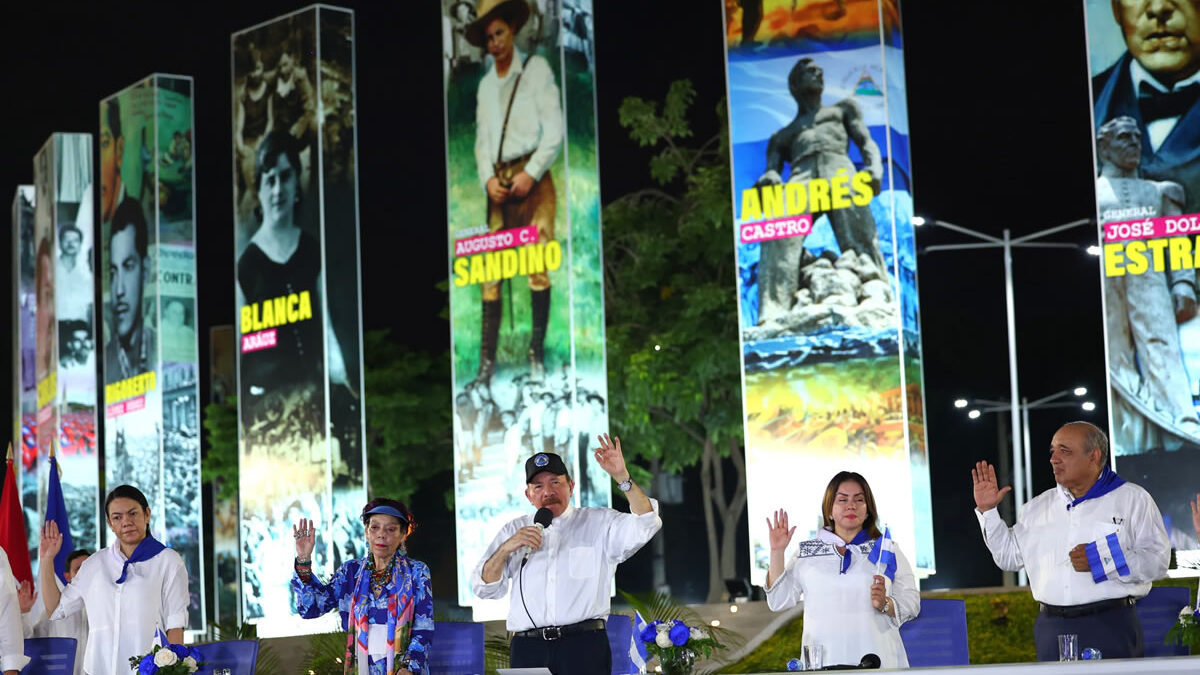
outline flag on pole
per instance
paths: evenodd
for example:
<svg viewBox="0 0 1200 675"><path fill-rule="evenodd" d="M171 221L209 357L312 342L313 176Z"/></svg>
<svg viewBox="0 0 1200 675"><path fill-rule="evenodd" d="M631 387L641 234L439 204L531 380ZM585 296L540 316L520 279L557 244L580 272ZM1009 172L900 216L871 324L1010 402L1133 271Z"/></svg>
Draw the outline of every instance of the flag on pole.
<svg viewBox="0 0 1200 675"><path fill-rule="evenodd" d="M631 673L642 673L646 672L646 662L648 655L645 644L640 637L642 632L648 627L648 623L644 619L639 612L635 610L629 655L631 663Z"/></svg>
<svg viewBox="0 0 1200 675"><path fill-rule="evenodd" d="M55 573L63 584L68 584L65 577L66 567L66 559L74 550L69 520L61 483L60 470L53 445L50 454L50 468L45 517L45 522L55 522L62 537L62 545L54 560Z"/></svg>
<svg viewBox="0 0 1200 675"><path fill-rule="evenodd" d="M897 568L897 560L892 548L892 541L889 528L885 527L884 534L877 540L868 557L868 561L876 565L876 574L885 576L890 580L894 581Z"/></svg>
<svg viewBox="0 0 1200 675"><path fill-rule="evenodd" d="M27 542L27 534L15 474L11 442L8 448L5 477L0 492L0 546L7 554L13 574L17 581L33 583L33 577Z"/></svg>

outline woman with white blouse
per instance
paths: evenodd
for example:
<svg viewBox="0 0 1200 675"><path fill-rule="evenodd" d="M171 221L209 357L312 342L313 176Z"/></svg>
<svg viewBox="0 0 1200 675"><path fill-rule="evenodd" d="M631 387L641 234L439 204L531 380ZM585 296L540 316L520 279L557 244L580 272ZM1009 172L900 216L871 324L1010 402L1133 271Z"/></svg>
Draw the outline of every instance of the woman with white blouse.
<svg viewBox="0 0 1200 675"><path fill-rule="evenodd" d="M768 522L770 553L766 590L768 605L773 611L785 610L804 600L803 645L821 645L825 665L857 665L867 653L879 656L881 668L908 667L908 659L899 634L899 626L920 612L920 597L910 565L899 549L892 549L896 557L896 573L889 589L884 576L876 574L876 564L867 560L873 548L882 542L874 499L867 481L858 473L842 471L833 477L825 492L822 507L824 526L814 539L803 541L785 566L785 551L796 529L788 525L788 514L780 508Z"/></svg>
<svg viewBox="0 0 1200 675"><path fill-rule="evenodd" d="M91 675L104 675L129 672L129 658L146 654L155 643L156 630L162 630L172 644L182 644L188 613L189 599L187 571L181 557L151 536L149 525L151 514L145 495L135 487L122 485L109 492L105 505L106 520L115 539L110 545L87 559L69 584L60 591L55 581L53 561L62 544L62 537L54 521L47 523L42 532L39 563L43 602L51 620L59 620L86 608L89 624L89 638L84 657L83 671Z"/></svg>

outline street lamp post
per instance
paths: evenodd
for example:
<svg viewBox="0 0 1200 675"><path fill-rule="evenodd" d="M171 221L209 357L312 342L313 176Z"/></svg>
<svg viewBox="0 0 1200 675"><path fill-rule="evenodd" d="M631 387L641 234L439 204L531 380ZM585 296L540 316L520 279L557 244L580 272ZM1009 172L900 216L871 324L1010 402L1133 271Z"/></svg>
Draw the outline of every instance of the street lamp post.
<svg viewBox="0 0 1200 675"><path fill-rule="evenodd" d="M925 247L923 252L949 251L994 248L1002 248L1005 274L1005 285L1011 403L1007 404L1011 412L1011 435L1012 442L1014 497L1018 505L1030 498L1026 488L1028 484L1025 457L1021 450L1021 399L1019 395L1015 317L1015 305L1012 263L1012 249L1017 248L1079 248L1077 244L1062 242L1038 242L1033 240L1073 228L1091 224L1089 217L1013 238L1009 229L1004 229L1002 237L997 237L941 220L913 219L914 225L933 224L983 241L978 243L942 244Z"/></svg>

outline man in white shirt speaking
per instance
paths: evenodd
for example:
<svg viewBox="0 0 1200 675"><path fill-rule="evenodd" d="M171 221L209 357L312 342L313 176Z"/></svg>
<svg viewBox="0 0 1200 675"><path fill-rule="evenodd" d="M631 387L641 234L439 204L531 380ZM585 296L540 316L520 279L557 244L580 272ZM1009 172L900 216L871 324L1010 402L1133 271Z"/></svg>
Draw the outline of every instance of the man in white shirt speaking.
<svg viewBox="0 0 1200 675"><path fill-rule="evenodd" d="M1058 429L1051 442L1050 461L1056 485L1025 504L1017 524L1009 528L995 510L1011 487L998 488L995 471L987 462L978 462L972 473L976 511L986 544L999 568L1009 571L1026 570L1034 599L1042 605L1033 630L1039 662L1058 660L1058 635L1078 634L1078 648L1098 648L1105 658L1142 657L1144 650L1142 630L1133 603L1150 592L1151 582L1166 575L1169 559L1169 545L1160 511L1146 490L1123 479L1108 467L1108 439L1098 427L1085 422L1071 422Z"/></svg>
<svg viewBox="0 0 1200 675"><path fill-rule="evenodd" d="M534 524L534 515L521 516L505 524L471 574L474 595L484 599L502 598L513 584L506 629L514 634L510 647L510 665L515 668L547 667L557 675L606 675L611 672L611 653L604 625L610 610L610 589L617 565L631 557L661 529L658 502L649 498L629 477L619 439L604 434L594 454L595 461L616 481L630 503L630 514L603 507L571 507L574 484L560 455L540 452L526 460L526 497L534 508L548 510L554 519L546 529Z"/></svg>

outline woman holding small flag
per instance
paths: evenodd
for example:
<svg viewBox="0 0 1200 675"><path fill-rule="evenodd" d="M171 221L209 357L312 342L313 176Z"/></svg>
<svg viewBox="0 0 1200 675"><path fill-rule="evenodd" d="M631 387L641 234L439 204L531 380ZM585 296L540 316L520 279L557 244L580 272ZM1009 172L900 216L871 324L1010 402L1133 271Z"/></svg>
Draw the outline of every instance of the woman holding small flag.
<svg viewBox="0 0 1200 675"><path fill-rule="evenodd" d="M60 591L55 579L54 559L62 545L63 537L55 521L48 521L42 531L39 559L43 603L51 621L60 620L86 608L89 625L89 637L84 657L83 673L94 675L128 672L130 657L143 655L153 647L156 631L163 630L171 643L181 644L188 615L189 598L187 570L179 554L167 548L150 534L150 511L145 495L135 487L121 484L108 494L105 504L106 519L115 539L109 546L85 560L69 584Z"/></svg>
<svg viewBox="0 0 1200 675"><path fill-rule="evenodd" d="M773 611L785 610L804 600L804 645L821 645L824 665L857 665L869 654L877 655L876 668L908 667L908 659L898 630L901 624L919 615L920 597L910 565L898 548L893 548L889 532L880 534L874 497L865 478L858 473L843 471L834 476L826 488L822 506L824 526L813 540L801 541L795 555L785 564L785 551L796 529L788 524L788 513L780 508L768 522L770 553L766 590L768 605Z"/></svg>

